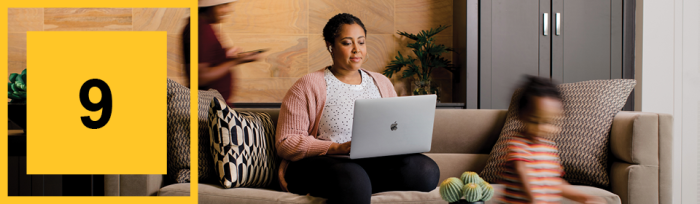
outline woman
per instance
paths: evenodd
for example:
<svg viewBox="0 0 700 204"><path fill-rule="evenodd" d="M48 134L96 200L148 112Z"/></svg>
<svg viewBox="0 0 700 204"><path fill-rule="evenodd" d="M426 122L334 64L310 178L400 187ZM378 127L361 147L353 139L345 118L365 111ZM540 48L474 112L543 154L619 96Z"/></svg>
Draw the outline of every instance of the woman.
<svg viewBox="0 0 700 204"><path fill-rule="evenodd" d="M283 100L277 127L276 144L278 155L285 159L280 166L280 180L282 188L293 193L328 198L327 203L370 203L371 194L386 191L420 191L427 192L436 188L439 177L439 169L436 163L425 155L415 154L353 160L326 155L349 155L351 145L350 141L354 100L358 99L392 97L397 96L393 86L388 78L381 74L360 68L367 57L366 40L366 30L361 20L350 14L343 13L332 17L323 29L324 40L333 61L333 65L307 75L298 80L289 90Z"/></svg>
<svg viewBox="0 0 700 204"><path fill-rule="evenodd" d="M240 53L242 49L235 47L224 49L219 40L224 34L215 32L213 26L219 23L233 11L233 3L237 0L199 0L198 4L199 8L198 45L199 62L198 69L198 85L200 90L207 90L211 88L218 90L227 101L232 94L232 88L234 85L232 82L233 77L232 68L238 65L258 60L259 56L257 52L245 53ZM189 71L190 57L189 53L190 47L190 26L189 21L183 32L183 37L185 69L186 75L189 76Z"/></svg>

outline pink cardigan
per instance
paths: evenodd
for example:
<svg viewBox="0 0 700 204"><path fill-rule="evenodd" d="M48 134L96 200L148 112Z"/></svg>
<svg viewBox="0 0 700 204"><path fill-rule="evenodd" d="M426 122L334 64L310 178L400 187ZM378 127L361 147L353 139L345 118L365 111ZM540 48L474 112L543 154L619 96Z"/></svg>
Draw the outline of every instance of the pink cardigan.
<svg viewBox="0 0 700 204"><path fill-rule="evenodd" d="M288 91L284 97L278 119L276 138L276 142L277 154L284 159L281 164L278 172L281 188L287 192L286 183L284 177L287 167L290 161L297 161L304 158L325 155L333 142L320 140L316 138L320 120L326 100L326 83L324 77L324 69L307 74L296 82ZM361 69L370 74L378 88L382 98L398 96L390 80L382 74Z"/></svg>

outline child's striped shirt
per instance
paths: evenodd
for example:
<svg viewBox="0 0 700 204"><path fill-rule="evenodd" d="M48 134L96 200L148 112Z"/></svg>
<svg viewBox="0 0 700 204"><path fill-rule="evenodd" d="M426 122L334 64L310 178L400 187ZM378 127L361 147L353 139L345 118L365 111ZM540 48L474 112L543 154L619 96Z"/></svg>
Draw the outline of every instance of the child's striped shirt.
<svg viewBox="0 0 700 204"><path fill-rule="evenodd" d="M508 148L507 161L505 171L500 174L502 182L505 186L505 193L502 201L506 203L512 203L516 204L523 203L529 203L514 165L513 161L524 161L529 170L530 185L535 202L539 204L560 203L562 198L560 186L562 182L561 178L563 171L559 161L558 150L554 142L543 138L536 138L537 144L521 135L517 135L507 141Z"/></svg>

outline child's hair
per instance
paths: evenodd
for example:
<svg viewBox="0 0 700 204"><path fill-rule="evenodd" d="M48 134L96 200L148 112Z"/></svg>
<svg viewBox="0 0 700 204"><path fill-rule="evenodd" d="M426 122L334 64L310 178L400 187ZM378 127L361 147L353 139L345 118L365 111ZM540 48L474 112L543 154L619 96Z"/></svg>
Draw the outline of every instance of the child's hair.
<svg viewBox="0 0 700 204"><path fill-rule="evenodd" d="M525 76L526 80L525 83L521 87L522 91L518 103L518 115L521 116L528 110L530 109L532 105L533 97L549 97L557 99L561 101L562 99L561 93L554 83L550 79L528 75Z"/></svg>

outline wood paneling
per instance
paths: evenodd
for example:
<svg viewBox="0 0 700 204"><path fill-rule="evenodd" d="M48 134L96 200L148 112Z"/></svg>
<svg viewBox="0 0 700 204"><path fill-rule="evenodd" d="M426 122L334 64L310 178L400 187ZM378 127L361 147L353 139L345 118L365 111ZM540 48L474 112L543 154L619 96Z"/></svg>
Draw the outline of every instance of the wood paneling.
<svg viewBox="0 0 700 204"><path fill-rule="evenodd" d="M26 68L26 53L27 55L26 46L26 33L9 33L8 36L8 77L10 73L17 73L21 71Z"/></svg>
<svg viewBox="0 0 700 204"><path fill-rule="evenodd" d="M234 83L236 83L237 90L234 91L234 96L227 101L238 102L281 102L287 91L299 78L258 78L256 79L234 79Z"/></svg>
<svg viewBox="0 0 700 204"><path fill-rule="evenodd" d="M236 66L234 70L239 78L267 78L290 77L301 77L308 73L308 39L306 35L251 35L227 34L236 46L243 48L244 50L271 49L261 54L261 60L254 62Z"/></svg>
<svg viewBox="0 0 700 204"><path fill-rule="evenodd" d="M310 25L309 34L314 35L322 35L323 28L330 18L340 13L349 13L358 17L363 23L369 34L390 34L395 32L394 27L394 0L344 0L340 1L336 0L309 0L310 4L309 21ZM404 1L396 1L400 2Z"/></svg>
<svg viewBox="0 0 700 204"><path fill-rule="evenodd" d="M184 70L186 68L184 67L181 35L177 34L168 34L167 45L167 77L181 84L186 85L190 81L186 78Z"/></svg>
<svg viewBox="0 0 700 204"><path fill-rule="evenodd" d="M133 8L133 31L167 31L169 35L180 35L189 17L189 8Z"/></svg>
<svg viewBox="0 0 700 204"><path fill-rule="evenodd" d="M240 33L295 34L307 34L308 30L309 4L308 0L287 0L283 1L275 0L256 0L254 1L238 1L233 4L234 11L230 18L225 20L222 24L222 28L224 32L233 33Z"/></svg>
<svg viewBox="0 0 700 204"><path fill-rule="evenodd" d="M440 25L452 25L453 21L453 0L402 0L401 3L397 3L395 17L396 21L395 28L398 30L405 31L411 33L416 33L420 31L436 27ZM453 35L452 26L439 34L440 35Z"/></svg>
<svg viewBox="0 0 700 204"><path fill-rule="evenodd" d="M44 8L44 30L47 31L128 31L132 30L132 8Z"/></svg>
<svg viewBox="0 0 700 204"><path fill-rule="evenodd" d="M27 31L43 31L43 8L8 8L8 33L23 33Z"/></svg>
<svg viewBox="0 0 700 204"><path fill-rule="evenodd" d="M309 62L308 73L313 72L328 66L332 64L331 56L321 35L309 35Z"/></svg>
<svg viewBox="0 0 700 204"><path fill-rule="evenodd" d="M291 76L300 77L307 73L317 71L333 63L322 38L322 29L331 17L339 13L350 13L361 19L368 31L367 40L368 58L362 68L381 73L399 51L405 54L411 53L410 49L406 47L407 39L402 38L396 34L397 30L415 33L442 25L452 25L453 20L452 11L452 0L404 0L400 1L392 0L308 0L308 12L301 10L296 12L295 7L283 8L264 7L270 1L261 1L237 2L231 22L222 24L223 32L234 33L223 37L222 41L250 50L270 46L265 42L256 42L252 39L236 39L241 37L240 33L261 33L259 41L268 41L267 37L287 38L288 33L300 33L291 21L308 15L308 32L305 33L308 39L308 61L305 74L301 69L294 69L296 74ZM283 84L280 80L287 80L290 86L293 82L285 76L274 76L271 67L267 65L268 61L275 61L278 56L268 54L263 60L235 68L237 78L241 78L238 82L240 93L234 94L233 101L240 102L280 102L287 90L281 91L281 85L262 85L260 79L268 79L271 84ZM451 102L452 88L452 75L449 71L441 69L433 71L433 78L437 84L448 87L442 89L442 102ZM399 95L410 95L411 83L412 79L402 79L396 75L391 79ZM448 28L435 37L437 43L453 46L452 28ZM299 16L293 18L289 17L279 20L280 16L270 14L272 10L278 10L283 14L294 10ZM282 31L265 27L273 21L277 21L276 26L288 30ZM243 83L254 83L257 88L244 88L240 88ZM443 56L452 61L454 53L447 53ZM280 55L282 61L287 55ZM252 93L253 89L262 93Z"/></svg>

